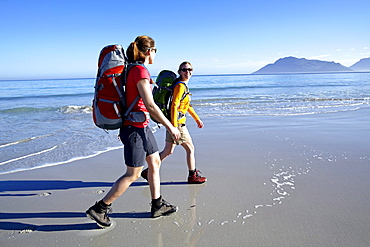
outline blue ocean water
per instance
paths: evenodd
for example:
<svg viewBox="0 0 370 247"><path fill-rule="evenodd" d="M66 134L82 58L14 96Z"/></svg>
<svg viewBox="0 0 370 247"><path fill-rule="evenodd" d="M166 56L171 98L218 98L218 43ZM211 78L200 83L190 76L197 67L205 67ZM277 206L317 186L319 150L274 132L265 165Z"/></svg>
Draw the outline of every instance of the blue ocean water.
<svg viewBox="0 0 370 247"><path fill-rule="evenodd" d="M91 108L95 79L42 80L0 81L0 119L1 123L0 144L0 174L65 163L71 160L92 156L111 149L120 148L121 144L117 137L117 131L111 131L107 134L102 130L96 127L92 121ZM203 119L219 116L281 116L319 114L354 111L370 107L370 73L339 73L337 74L292 74L270 75L223 75L193 76L189 84L192 95L192 105Z"/></svg>

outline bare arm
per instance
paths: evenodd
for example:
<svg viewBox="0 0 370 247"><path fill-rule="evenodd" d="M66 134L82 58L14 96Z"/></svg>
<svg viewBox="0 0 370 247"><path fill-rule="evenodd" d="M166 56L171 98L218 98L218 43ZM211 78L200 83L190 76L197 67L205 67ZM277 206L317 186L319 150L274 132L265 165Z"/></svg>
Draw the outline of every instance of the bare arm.
<svg viewBox="0 0 370 247"><path fill-rule="evenodd" d="M163 114L155 103L153 99L149 81L146 79L141 79L138 83L137 85L139 93L143 100L146 107L150 114L151 115L162 124L173 137L176 140L180 138L180 134L177 128L174 127L171 123Z"/></svg>

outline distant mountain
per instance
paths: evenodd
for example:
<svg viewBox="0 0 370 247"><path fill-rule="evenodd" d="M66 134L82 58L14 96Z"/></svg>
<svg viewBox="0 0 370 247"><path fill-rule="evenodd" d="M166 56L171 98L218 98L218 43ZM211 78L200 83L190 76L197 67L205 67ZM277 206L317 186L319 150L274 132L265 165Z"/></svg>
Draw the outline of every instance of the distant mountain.
<svg viewBox="0 0 370 247"><path fill-rule="evenodd" d="M351 66L349 68L355 71L370 71L370 57L368 58L364 58L359 61Z"/></svg>
<svg viewBox="0 0 370 247"><path fill-rule="evenodd" d="M353 72L352 70L338 63L316 60L308 60L304 58L289 57L285 57L278 60L273 64L269 64L260 69L252 74L267 74L290 73L316 73L337 72Z"/></svg>

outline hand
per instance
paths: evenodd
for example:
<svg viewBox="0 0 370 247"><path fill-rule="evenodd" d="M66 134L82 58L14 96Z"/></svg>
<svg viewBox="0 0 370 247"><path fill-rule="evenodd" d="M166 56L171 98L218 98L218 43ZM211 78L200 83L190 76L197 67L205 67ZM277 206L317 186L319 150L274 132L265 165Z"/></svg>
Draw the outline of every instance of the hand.
<svg viewBox="0 0 370 247"><path fill-rule="evenodd" d="M175 141L179 140L181 136L180 131L179 132L178 128L172 126L172 128L171 126L168 130L172 137Z"/></svg>
<svg viewBox="0 0 370 247"><path fill-rule="evenodd" d="M203 128L204 126L204 124L200 119L196 121L196 122L198 126L198 128Z"/></svg>

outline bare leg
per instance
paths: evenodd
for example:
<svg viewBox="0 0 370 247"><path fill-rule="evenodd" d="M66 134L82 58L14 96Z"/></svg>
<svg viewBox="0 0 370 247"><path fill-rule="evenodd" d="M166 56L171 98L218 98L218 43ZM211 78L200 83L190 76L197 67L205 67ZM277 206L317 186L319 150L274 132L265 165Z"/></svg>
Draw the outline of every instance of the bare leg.
<svg viewBox="0 0 370 247"><path fill-rule="evenodd" d="M110 204L125 192L130 185L140 177L141 173L143 167L128 167L127 165L127 168L126 173L117 180L112 187L105 197L103 198L103 202L107 204Z"/></svg>
<svg viewBox="0 0 370 247"><path fill-rule="evenodd" d="M184 148L186 152L186 158L189 171L190 170L195 170L195 148L192 142L186 142L182 144L181 144Z"/></svg>
<svg viewBox="0 0 370 247"><path fill-rule="evenodd" d="M187 163L189 171L188 183L191 184L199 184L203 183L207 181L206 177L203 177L199 175L200 170L196 170L195 157L195 149L193 144L191 140L190 142L183 143L182 145L186 151L186 153Z"/></svg>
<svg viewBox="0 0 370 247"><path fill-rule="evenodd" d="M166 142L165 146L162 152L158 155L160 155L161 162L162 161L167 157L172 154L176 146L176 144L170 142Z"/></svg>
<svg viewBox="0 0 370 247"><path fill-rule="evenodd" d="M148 180L152 199L158 199L160 196L160 171L159 173L161 162L160 157L158 153L158 152L155 153L146 157L146 160L148 164Z"/></svg>

